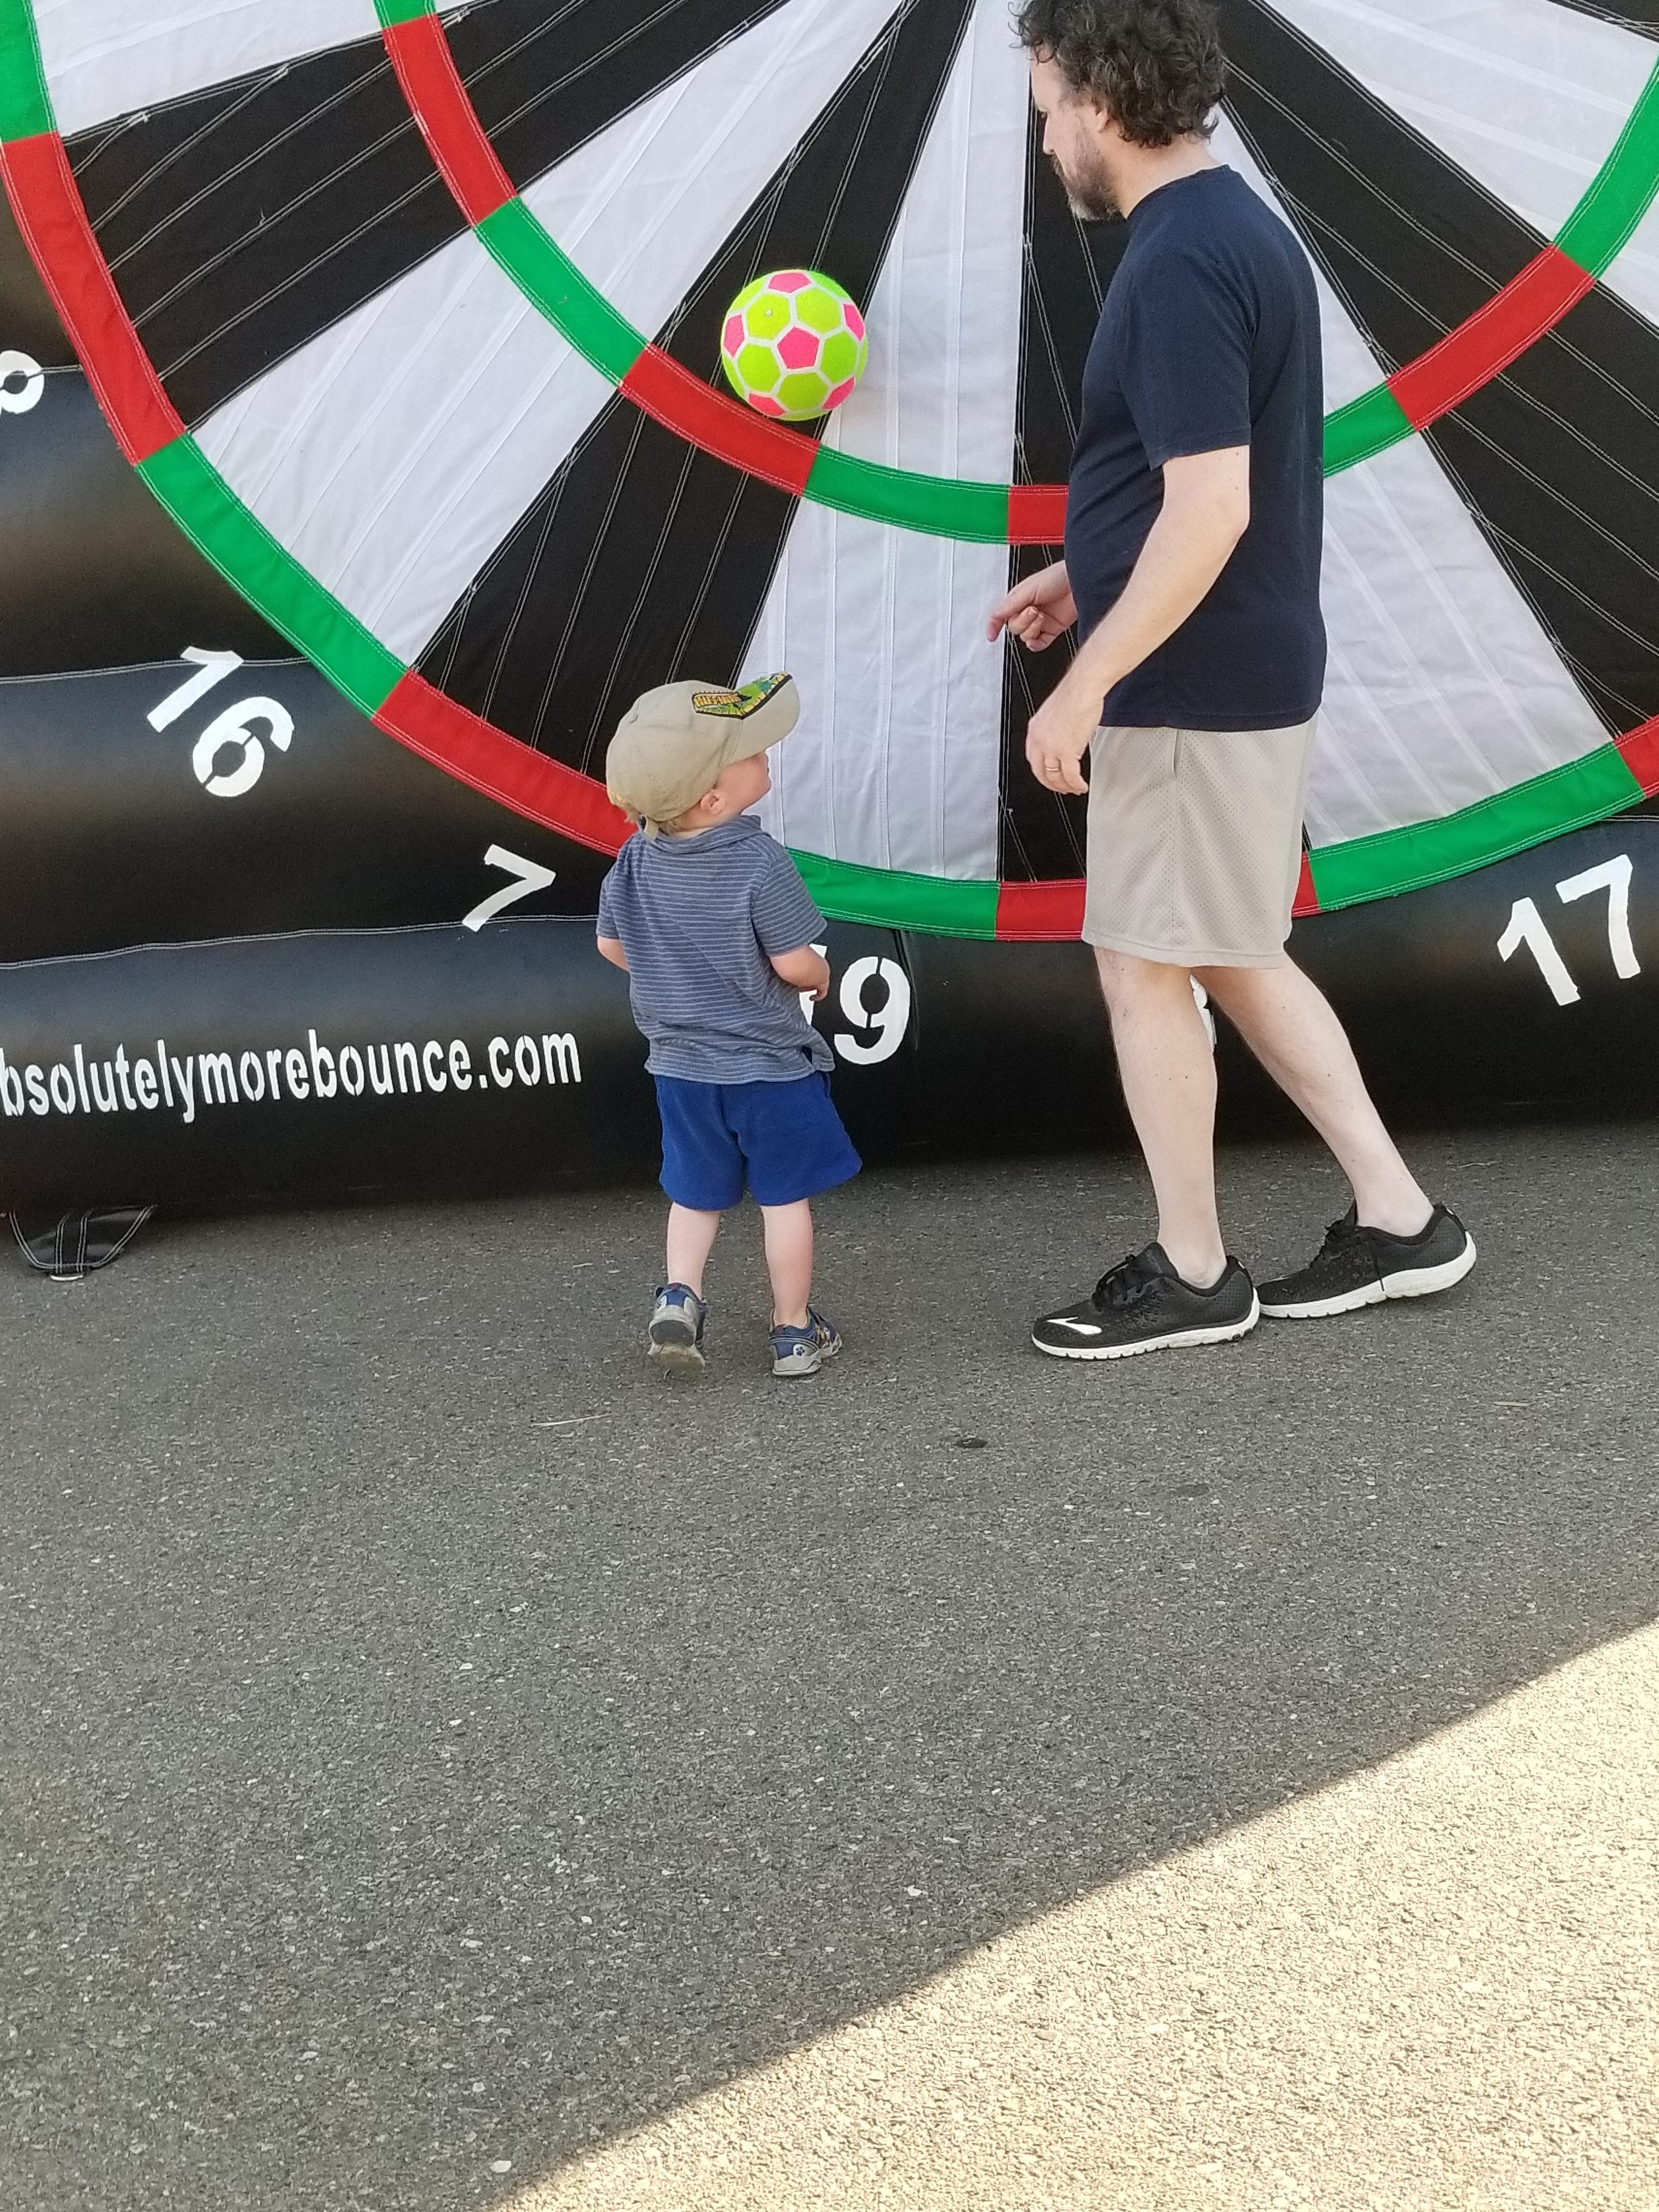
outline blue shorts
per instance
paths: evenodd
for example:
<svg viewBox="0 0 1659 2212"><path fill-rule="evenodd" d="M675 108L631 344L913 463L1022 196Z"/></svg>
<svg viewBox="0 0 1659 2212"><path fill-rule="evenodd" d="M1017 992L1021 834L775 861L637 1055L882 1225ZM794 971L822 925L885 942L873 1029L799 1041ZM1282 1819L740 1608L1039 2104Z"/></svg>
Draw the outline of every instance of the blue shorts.
<svg viewBox="0 0 1659 2212"><path fill-rule="evenodd" d="M857 1174L862 1164L832 1103L827 1075L816 1071L801 1079L722 1085L657 1075L656 1084L663 1135L662 1187L673 1202L699 1212L723 1212L739 1203L746 1184L761 1206L791 1205L843 1182Z"/></svg>

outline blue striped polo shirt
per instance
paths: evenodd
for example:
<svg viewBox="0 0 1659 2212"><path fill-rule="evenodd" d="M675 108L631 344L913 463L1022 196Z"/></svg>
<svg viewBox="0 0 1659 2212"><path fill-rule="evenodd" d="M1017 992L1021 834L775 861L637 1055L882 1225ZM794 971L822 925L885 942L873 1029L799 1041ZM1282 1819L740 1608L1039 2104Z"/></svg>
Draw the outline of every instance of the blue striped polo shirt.
<svg viewBox="0 0 1659 2212"><path fill-rule="evenodd" d="M723 1085L794 1080L835 1066L834 1054L803 1012L799 993L776 976L769 957L793 952L821 936L825 924L788 853L746 814L689 836L629 839L600 887L597 933L620 940L628 961L633 1018L651 1047L646 1066L654 1075Z"/></svg>

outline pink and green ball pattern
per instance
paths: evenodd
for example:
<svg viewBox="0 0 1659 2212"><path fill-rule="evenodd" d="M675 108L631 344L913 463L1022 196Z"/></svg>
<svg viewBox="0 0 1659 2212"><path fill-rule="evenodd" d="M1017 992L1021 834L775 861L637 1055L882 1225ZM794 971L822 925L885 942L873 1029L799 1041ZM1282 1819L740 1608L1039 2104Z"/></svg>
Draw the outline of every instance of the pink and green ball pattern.
<svg viewBox="0 0 1659 2212"><path fill-rule="evenodd" d="M740 398L757 411L780 422L798 422L817 419L837 409L853 392L868 365L868 337L862 313L849 294L832 279L813 270L783 270L757 278L742 290L728 309L722 336L722 362L729 382Z"/></svg>

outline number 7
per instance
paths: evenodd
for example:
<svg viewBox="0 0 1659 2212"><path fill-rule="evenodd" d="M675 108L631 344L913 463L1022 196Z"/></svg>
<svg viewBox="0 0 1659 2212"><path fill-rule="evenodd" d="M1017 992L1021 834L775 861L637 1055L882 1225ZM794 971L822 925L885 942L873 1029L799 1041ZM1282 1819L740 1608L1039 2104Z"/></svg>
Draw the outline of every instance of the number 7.
<svg viewBox="0 0 1659 2212"><path fill-rule="evenodd" d="M461 926L476 934L507 907L553 884L557 872L494 843L486 850L485 866L507 872L511 879L505 886L490 895L464 916Z"/></svg>
<svg viewBox="0 0 1659 2212"><path fill-rule="evenodd" d="M1609 945L1616 974L1623 980L1632 979L1643 972L1633 946L1629 918L1629 900L1633 864L1629 854L1623 854L1557 884L1557 894L1564 902L1571 902L1600 890L1606 889L1609 898L1607 924Z"/></svg>

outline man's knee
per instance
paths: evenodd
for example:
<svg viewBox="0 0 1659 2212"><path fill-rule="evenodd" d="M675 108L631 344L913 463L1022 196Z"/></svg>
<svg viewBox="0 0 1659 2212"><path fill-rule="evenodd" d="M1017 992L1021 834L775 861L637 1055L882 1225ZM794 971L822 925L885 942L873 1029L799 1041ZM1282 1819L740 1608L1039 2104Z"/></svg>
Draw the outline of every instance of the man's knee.
<svg viewBox="0 0 1659 2212"><path fill-rule="evenodd" d="M1208 966L1196 967L1192 972L1194 980L1218 1005L1224 1006L1255 997L1282 981L1285 971L1292 967L1288 953L1269 967Z"/></svg>
<svg viewBox="0 0 1659 2212"><path fill-rule="evenodd" d="M1109 948L1097 946L1093 948L1103 998L1110 1012L1118 1013L1190 989L1189 971L1179 966L1149 960Z"/></svg>

